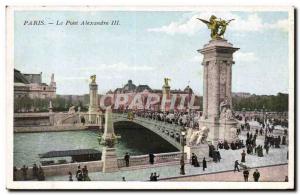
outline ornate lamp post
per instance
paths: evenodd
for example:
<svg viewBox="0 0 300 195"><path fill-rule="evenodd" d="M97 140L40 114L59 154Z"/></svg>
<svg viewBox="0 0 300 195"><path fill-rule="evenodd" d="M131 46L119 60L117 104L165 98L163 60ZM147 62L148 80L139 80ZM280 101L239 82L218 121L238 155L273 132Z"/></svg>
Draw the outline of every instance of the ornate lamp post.
<svg viewBox="0 0 300 195"><path fill-rule="evenodd" d="M185 165L184 150L185 138L186 132L184 127L181 131L181 137L182 153L180 163L180 173L181 175L185 175Z"/></svg>
<svg viewBox="0 0 300 195"><path fill-rule="evenodd" d="M244 124L246 121L246 119L245 108L242 108L244 120Z"/></svg>
<svg viewBox="0 0 300 195"><path fill-rule="evenodd" d="M265 106L263 104L262 114L263 112L263 124L265 124Z"/></svg>

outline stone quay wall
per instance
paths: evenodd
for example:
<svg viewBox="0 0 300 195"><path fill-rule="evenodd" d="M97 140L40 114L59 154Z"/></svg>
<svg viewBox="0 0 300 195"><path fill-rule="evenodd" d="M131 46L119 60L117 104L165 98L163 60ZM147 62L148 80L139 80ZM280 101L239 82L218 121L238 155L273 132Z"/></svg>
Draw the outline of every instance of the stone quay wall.
<svg viewBox="0 0 300 195"><path fill-rule="evenodd" d="M100 161L96 161L82 162L74 163L62 164L43 166L42 167L45 177L54 176L61 176L65 175L67 181L68 177L67 179L68 172L71 172L73 176L73 180L79 165L83 168L86 165L89 172L102 172L103 166L103 162L102 160ZM162 153L154 154L155 158L154 160L154 164L158 164L172 162L180 162L182 152L173 152L169 153ZM140 155L136 156L131 156L129 165L132 166L137 166L148 165L149 163L149 155ZM117 161L118 165L118 169L126 166L124 158L119 158ZM16 173L16 179L19 181L23 180L23 176L22 173L21 168L18 168L18 170ZM28 167L27 174L27 180L33 180L32 167ZM185 160L187 160L187 155L188 154L184 153Z"/></svg>
<svg viewBox="0 0 300 195"><path fill-rule="evenodd" d="M81 124L73 124L75 125L70 125L52 126L30 126L16 127L12 128L14 129L14 133L24 133L41 132L51 132L68 131L81 130L85 130L86 128L87 127Z"/></svg>
<svg viewBox="0 0 300 195"><path fill-rule="evenodd" d="M182 154L182 152L172 152L168 153L162 153L154 154L155 158L154 159L154 164L170 162L178 161L179 162L181 158ZM139 156L134 156L130 157L129 161L129 165L131 166L135 166L146 165L150 163L149 160L149 155L137 155ZM121 168L126 166L126 164L124 158L118 158L118 167ZM184 153L185 159L187 159L187 155L188 154Z"/></svg>
<svg viewBox="0 0 300 195"><path fill-rule="evenodd" d="M86 113L78 112L71 113L67 112L44 112L40 113L14 113L14 126L33 126L62 125L80 123L80 116L85 117L86 119L88 118L84 116L86 115Z"/></svg>

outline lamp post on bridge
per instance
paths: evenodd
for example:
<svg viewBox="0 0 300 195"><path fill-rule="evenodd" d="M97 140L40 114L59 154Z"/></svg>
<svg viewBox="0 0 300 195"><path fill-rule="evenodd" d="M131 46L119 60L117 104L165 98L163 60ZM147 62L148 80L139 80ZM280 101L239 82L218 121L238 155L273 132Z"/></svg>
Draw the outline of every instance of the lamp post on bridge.
<svg viewBox="0 0 300 195"><path fill-rule="evenodd" d="M244 125L246 122L246 117L245 112L245 108L242 108L243 114L244 119L243 117L244 120Z"/></svg>
<svg viewBox="0 0 300 195"><path fill-rule="evenodd" d="M180 173L181 175L185 175L185 165L184 150L185 139L186 131L184 127L183 128L181 131L181 137L182 153L180 163Z"/></svg>
<svg viewBox="0 0 300 195"><path fill-rule="evenodd" d="M265 126L265 108L264 104L262 109L263 119L263 123Z"/></svg>

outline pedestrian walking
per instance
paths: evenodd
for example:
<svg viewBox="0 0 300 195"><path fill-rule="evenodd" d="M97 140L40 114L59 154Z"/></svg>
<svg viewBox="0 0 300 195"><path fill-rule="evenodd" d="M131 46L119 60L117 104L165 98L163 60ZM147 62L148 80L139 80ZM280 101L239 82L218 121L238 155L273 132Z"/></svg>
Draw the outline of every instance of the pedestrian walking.
<svg viewBox="0 0 300 195"><path fill-rule="evenodd" d="M69 181L73 181L72 174L69 170L68 175L69 173Z"/></svg>
<svg viewBox="0 0 300 195"><path fill-rule="evenodd" d="M22 168L21 168L23 179L23 180L27 180L27 174L28 166L27 168L24 164Z"/></svg>
<svg viewBox="0 0 300 195"><path fill-rule="evenodd" d="M241 154L241 162L244 163L247 161L245 160L246 154L245 150L244 149L243 152Z"/></svg>
<svg viewBox="0 0 300 195"><path fill-rule="evenodd" d="M253 177L255 182L259 182L258 181L260 177L260 173L259 172L257 168L253 174Z"/></svg>
<svg viewBox="0 0 300 195"><path fill-rule="evenodd" d="M88 175L88 170L86 164L82 170L83 177L83 181L91 181Z"/></svg>
<svg viewBox="0 0 300 195"><path fill-rule="evenodd" d="M154 160L155 156L153 153L150 153L149 156L149 162L150 164L154 164Z"/></svg>
<svg viewBox="0 0 300 195"><path fill-rule="evenodd" d="M43 170L41 166L39 166L38 171L38 181L44 181L45 179L44 171Z"/></svg>
<svg viewBox="0 0 300 195"><path fill-rule="evenodd" d="M244 181L247 182L248 182L249 172L248 168L246 167L244 171L243 170Z"/></svg>
<svg viewBox="0 0 300 195"><path fill-rule="evenodd" d="M158 181L158 180L159 174L158 176L156 172L154 172L153 177L153 181Z"/></svg>
<svg viewBox="0 0 300 195"><path fill-rule="evenodd" d="M268 144L265 146L266 153L267 155L269 151L269 147L270 148Z"/></svg>
<svg viewBox="0 0 300 195"><path fill-rule="evenodd" d="M130 157L128 153L126 152L125 156L124 157L125 163L127 168L128 166L129 168L129 161Z"/></svg>
<svg viewBox="0 0 300 195"><path fill-rule="evenodd" d="M195 167L199 167L199 163L197 157L193 152L192 154L192 159L191 157L192 161L192 165Z"/></svg>
<svg viewBox="0 0 300 195"><path fill-rule="evenodd" d="M79 164L76 174L77 181L82 181L83 179L83 175L82 171L80 167L80 166Z"/></svg>
<svg viewBox="0 0 300 195"><path fill-rule="evenodd" d="M153 181L153 173L151 173L150 177L150 181Z"/></svg>
<svg viewBox="0 0 300 195"><path fill-rule="evenodd" d="M202 163L203 167L203 170L204 172L207 167L207 162L204 156Z"/></svg>
<svg viewBox="0 0 300 195"><path fill-rule="evenodd" d="M240 172L239 167L239 163L237 159L234 164L234 173L237 169L238 172Z"/></svg>
<svg viewBox="0 0 300 195"><path fill-rule="evenodd" d="M33 164L32 173L33 179L36 179L38 176L38 168L36 164Z"/></svg>

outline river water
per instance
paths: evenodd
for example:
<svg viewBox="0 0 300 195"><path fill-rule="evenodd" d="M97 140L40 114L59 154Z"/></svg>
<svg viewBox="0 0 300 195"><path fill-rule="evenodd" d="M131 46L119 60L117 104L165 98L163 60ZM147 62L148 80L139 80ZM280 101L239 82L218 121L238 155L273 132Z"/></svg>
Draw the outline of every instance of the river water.
<svg viewBox="0 0 300 195"><path fill-rule="evenodd" d="M38 155L39 154L51 151L60 150L90 149L102 150L103 145L99 145L98 139L97 139L99 132L95 131L79 130L74 131L56 132L26 133L14 133L14 166L20 167L24 165L30 166L34 163L39 164L40 161L45 159L40 159ZM135 155L148 154L149 152L156 153L172 152L177 151L177 149L157 135L150 131L138 125L128 122L115 123L115 133L121 135L121 138L116 145L117 157L123 157L127 151L131 155ZM67 158L59 158L63 160Z"/></svg>

